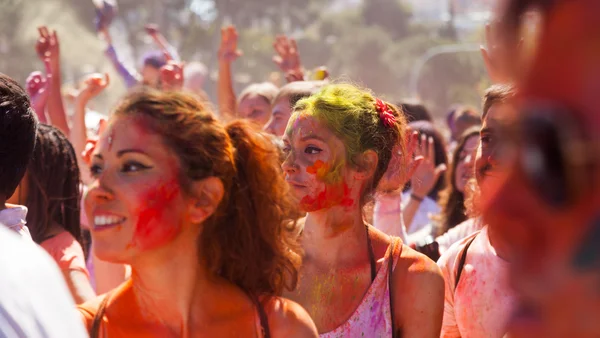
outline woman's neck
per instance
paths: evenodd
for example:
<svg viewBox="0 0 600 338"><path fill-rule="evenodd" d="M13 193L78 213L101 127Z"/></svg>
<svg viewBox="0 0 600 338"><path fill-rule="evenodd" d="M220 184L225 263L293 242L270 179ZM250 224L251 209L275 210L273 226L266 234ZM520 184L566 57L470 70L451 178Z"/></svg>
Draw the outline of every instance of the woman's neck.
<svg viewBox="0 0 600 338"><path fill-rule="evenodd" d="M151 252L140 254L132 264L132 274L131 278L133 293L146 320L159 323L169 328L179 336L184 336L188 330L193 309L197 291L203 289L209 284L206 270L198 258L195 243L183 243L180 241L172 243L167 247Z"/></svg>
<svg viewBox="0 0 600 338"><path fill-rule="evenodd" d="M312 260L316 260L325 263L336 265L340 262L347 260L362 252L361 248L366 248L366 236L365 223L363 219L362 210L360 207L349 208L341 206L323 210L308 213L306 219L302 239L302 244L305 255L305 259Z"/></svg>

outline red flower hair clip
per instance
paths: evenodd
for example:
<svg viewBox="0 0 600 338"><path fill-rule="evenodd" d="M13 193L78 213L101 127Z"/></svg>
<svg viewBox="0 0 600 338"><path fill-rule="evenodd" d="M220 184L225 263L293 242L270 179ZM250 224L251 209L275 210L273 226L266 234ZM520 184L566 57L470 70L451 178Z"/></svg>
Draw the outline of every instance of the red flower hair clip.
<svg viewBox="0 0 600 338"><path fill-rule="evenodd" d="M396 122L395 116L393 115L393 111L381 100L377 98L375 100L375 106L380 118L386 127L390 127L390 128L394 126Z"/></svg>

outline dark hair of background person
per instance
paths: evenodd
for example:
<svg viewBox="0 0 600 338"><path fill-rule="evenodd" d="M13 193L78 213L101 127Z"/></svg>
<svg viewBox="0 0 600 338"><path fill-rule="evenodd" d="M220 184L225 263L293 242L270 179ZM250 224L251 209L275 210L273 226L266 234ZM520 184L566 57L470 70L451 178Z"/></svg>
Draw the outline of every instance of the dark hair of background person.
<svg viewBox="0 0 600 338"><path fill-rule="evenodd" d="M15 81L6 75L0 72L0 197L5 198L9 198L14 192L19 184L25 173L35 145L36 133L38 123L36 115L30 105L30 101L24 89Z"/></svg>
<svg viewBox="0 0 600 338"><path fill-rule="evenodd" d="M452 156L452 161L446 176L447 187L439 193L439 204L441 208L441 212L437 218L439 222L436 237L446 232L455 226L467 220L465 204L465 194L457 189L455 176L460 154L467 142L472 137L479 137L480 127L473 127L466 130L459 139L459 142Z"/></svg>
<svg viewBox="0 0 600 338"><path fill-rule="evenodd" d="M181 166L179 180L185 194L193 194L185 188L192 186L188 183L210 177L220 178L224 187L224 195L214 214L204 221L198 241L198 253L210 273L228 280L250 294L257 296L267 296L280 295L284 288L294 289L297 284L299 257L292 249L299 247L295 241L296 223L289 221L296 205L289 194L289 188L282 175L278 151L268 135L255 131L247 121L239 120L225 125L218 121L210 110L193 95L179 91L167 92L146 88L129 93L114 111L113 118L130 117L141 119L148 128L162 137L167 145L180 160Z"/></svg>
<svg viewBox="0 0 600 338"><path fill-rule="evenodd" d="M461 106L455 111L453 123L454 130L452 135L455 140L459 140L466 130L474 126L478 126L482 124L482 119L480 115L475 108L467 106Z"/></svg>
<svg viewBox="0 0 600 338"><path fill-rule="evenodd" d="M401 111L404 112L406 119L408 123L419 121L424 121L433 122L433 118L427 108L421 102L408 100L403 100L397 104Z"/></svg>
<svg viewBox="0 0 600 338"><path fill-rule="evenodd" d="M427 121L416 121L408 124L412 131L418 131L420 135L424 134L428 137L432 137L434 142L435 162L436 167L442 164L448 165L448 160L445 141L440 131L431 123ZM439 192L446 187L446 176L440 174L440 176L432 189L427 196L437 202L439 198ZM410 190L410 181L405 185L404 191Z"/></svg>
<svg viewBox="0 0 600 338"><path fill-rule="evenodd" d="M27 192L25 204L28 208L27 223L33 240L39 244L49 238L48 234L54 224L67 230L85 249L80 223L80 202L81 196L80 183L80 172L77 162L77 158L73 147L67 137L58 129L50 125L40 124L36 134L36 144L32 158L27 169Z"/></svg>

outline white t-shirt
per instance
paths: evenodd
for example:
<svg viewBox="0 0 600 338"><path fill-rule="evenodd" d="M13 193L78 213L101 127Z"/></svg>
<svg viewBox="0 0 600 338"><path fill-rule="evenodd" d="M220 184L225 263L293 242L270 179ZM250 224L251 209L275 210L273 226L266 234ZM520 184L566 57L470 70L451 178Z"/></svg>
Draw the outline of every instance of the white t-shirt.
<svg viewBox="0 0 600 338"><path fill-rule="evenodd" d="M406 224L407 232L408 235L415 233L422 229L432 222L429 216L438 214L442 211L436 201L426 196L420 204L418 209L413 219L411 224ZM406 205L410 200L411 191L402 193L402 208L404 209Z"/></svg>
<svg viewBox="0 0 600 338"><path fill-rule="evenodd" d="M373 214L373 226L390 236L400 237L405 244L406 242L406 231L403 220L401 204L401 195L387 195L381 194L376 196Z"/></svg>
<svg viewBox="0 0 600 338"><path fill-rule="evenodd" d="M0 226L0 337L13 338L25 337L30 338L80 338L88 337L81 318L77 312L73 299L55 262L45 251L30 240L25 240L3 226Z"/></svg>
<svg viewBox="0 0 600 338"><path fill-rule="evenodd" d="M442 255L438 262L445 278L445 297L444 312L441 337L450 338L454 337L485 338L503 337L506 333L505 327L515 306L515 296L509 285L508 274L508 263L496 255L494 248L490 243L486 226L481 231L456 243ZM459 283L455 291L456 276L461 253L472 236L476 236L469 248Z"/></svg>
<svg viewBox="0 0 600 338"><path fill-rule="evenodd" d="M28 210L25 206L8 204L5 204L6 209L0 210L0 223L4 226L12 230L17 233L22 237L31 241L32 239L29 230L26 225L26 218Z"/></svg>
<svg viewBox="0 0 600 338"><path fill-rule="evenodd" d="M439 250L440 254L444 254L444 252L450 248L453 244L467 237L480 230L483 226L481 218L472 218L463 222L452 228L445 233L437 237L436 241L439 245Z"/></svg>

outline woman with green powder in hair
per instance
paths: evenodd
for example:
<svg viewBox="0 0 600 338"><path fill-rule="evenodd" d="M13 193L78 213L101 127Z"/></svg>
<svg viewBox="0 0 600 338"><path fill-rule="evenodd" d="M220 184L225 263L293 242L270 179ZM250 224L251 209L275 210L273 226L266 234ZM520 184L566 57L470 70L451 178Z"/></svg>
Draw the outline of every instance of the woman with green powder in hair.
<svg viewBox="0 0 600 338"><path fill-rule="evenodd" d="M353 86L340 84L326 86L318 93L297 103L284 136L286 158L283 165L286 178L299 202L301 209L307 213L301 239L304 255L298 288L285 295L303 306L314 320L321 337L439 337L443 310L444 284L442 276L435 263L404 245L399 238L390 237L365 223L362 211L365 203L371 196L389 164L394 148L406 154L406 121L396 108ZM408 159L408 155L400 161L399 170L406 171Z"/></svg>

